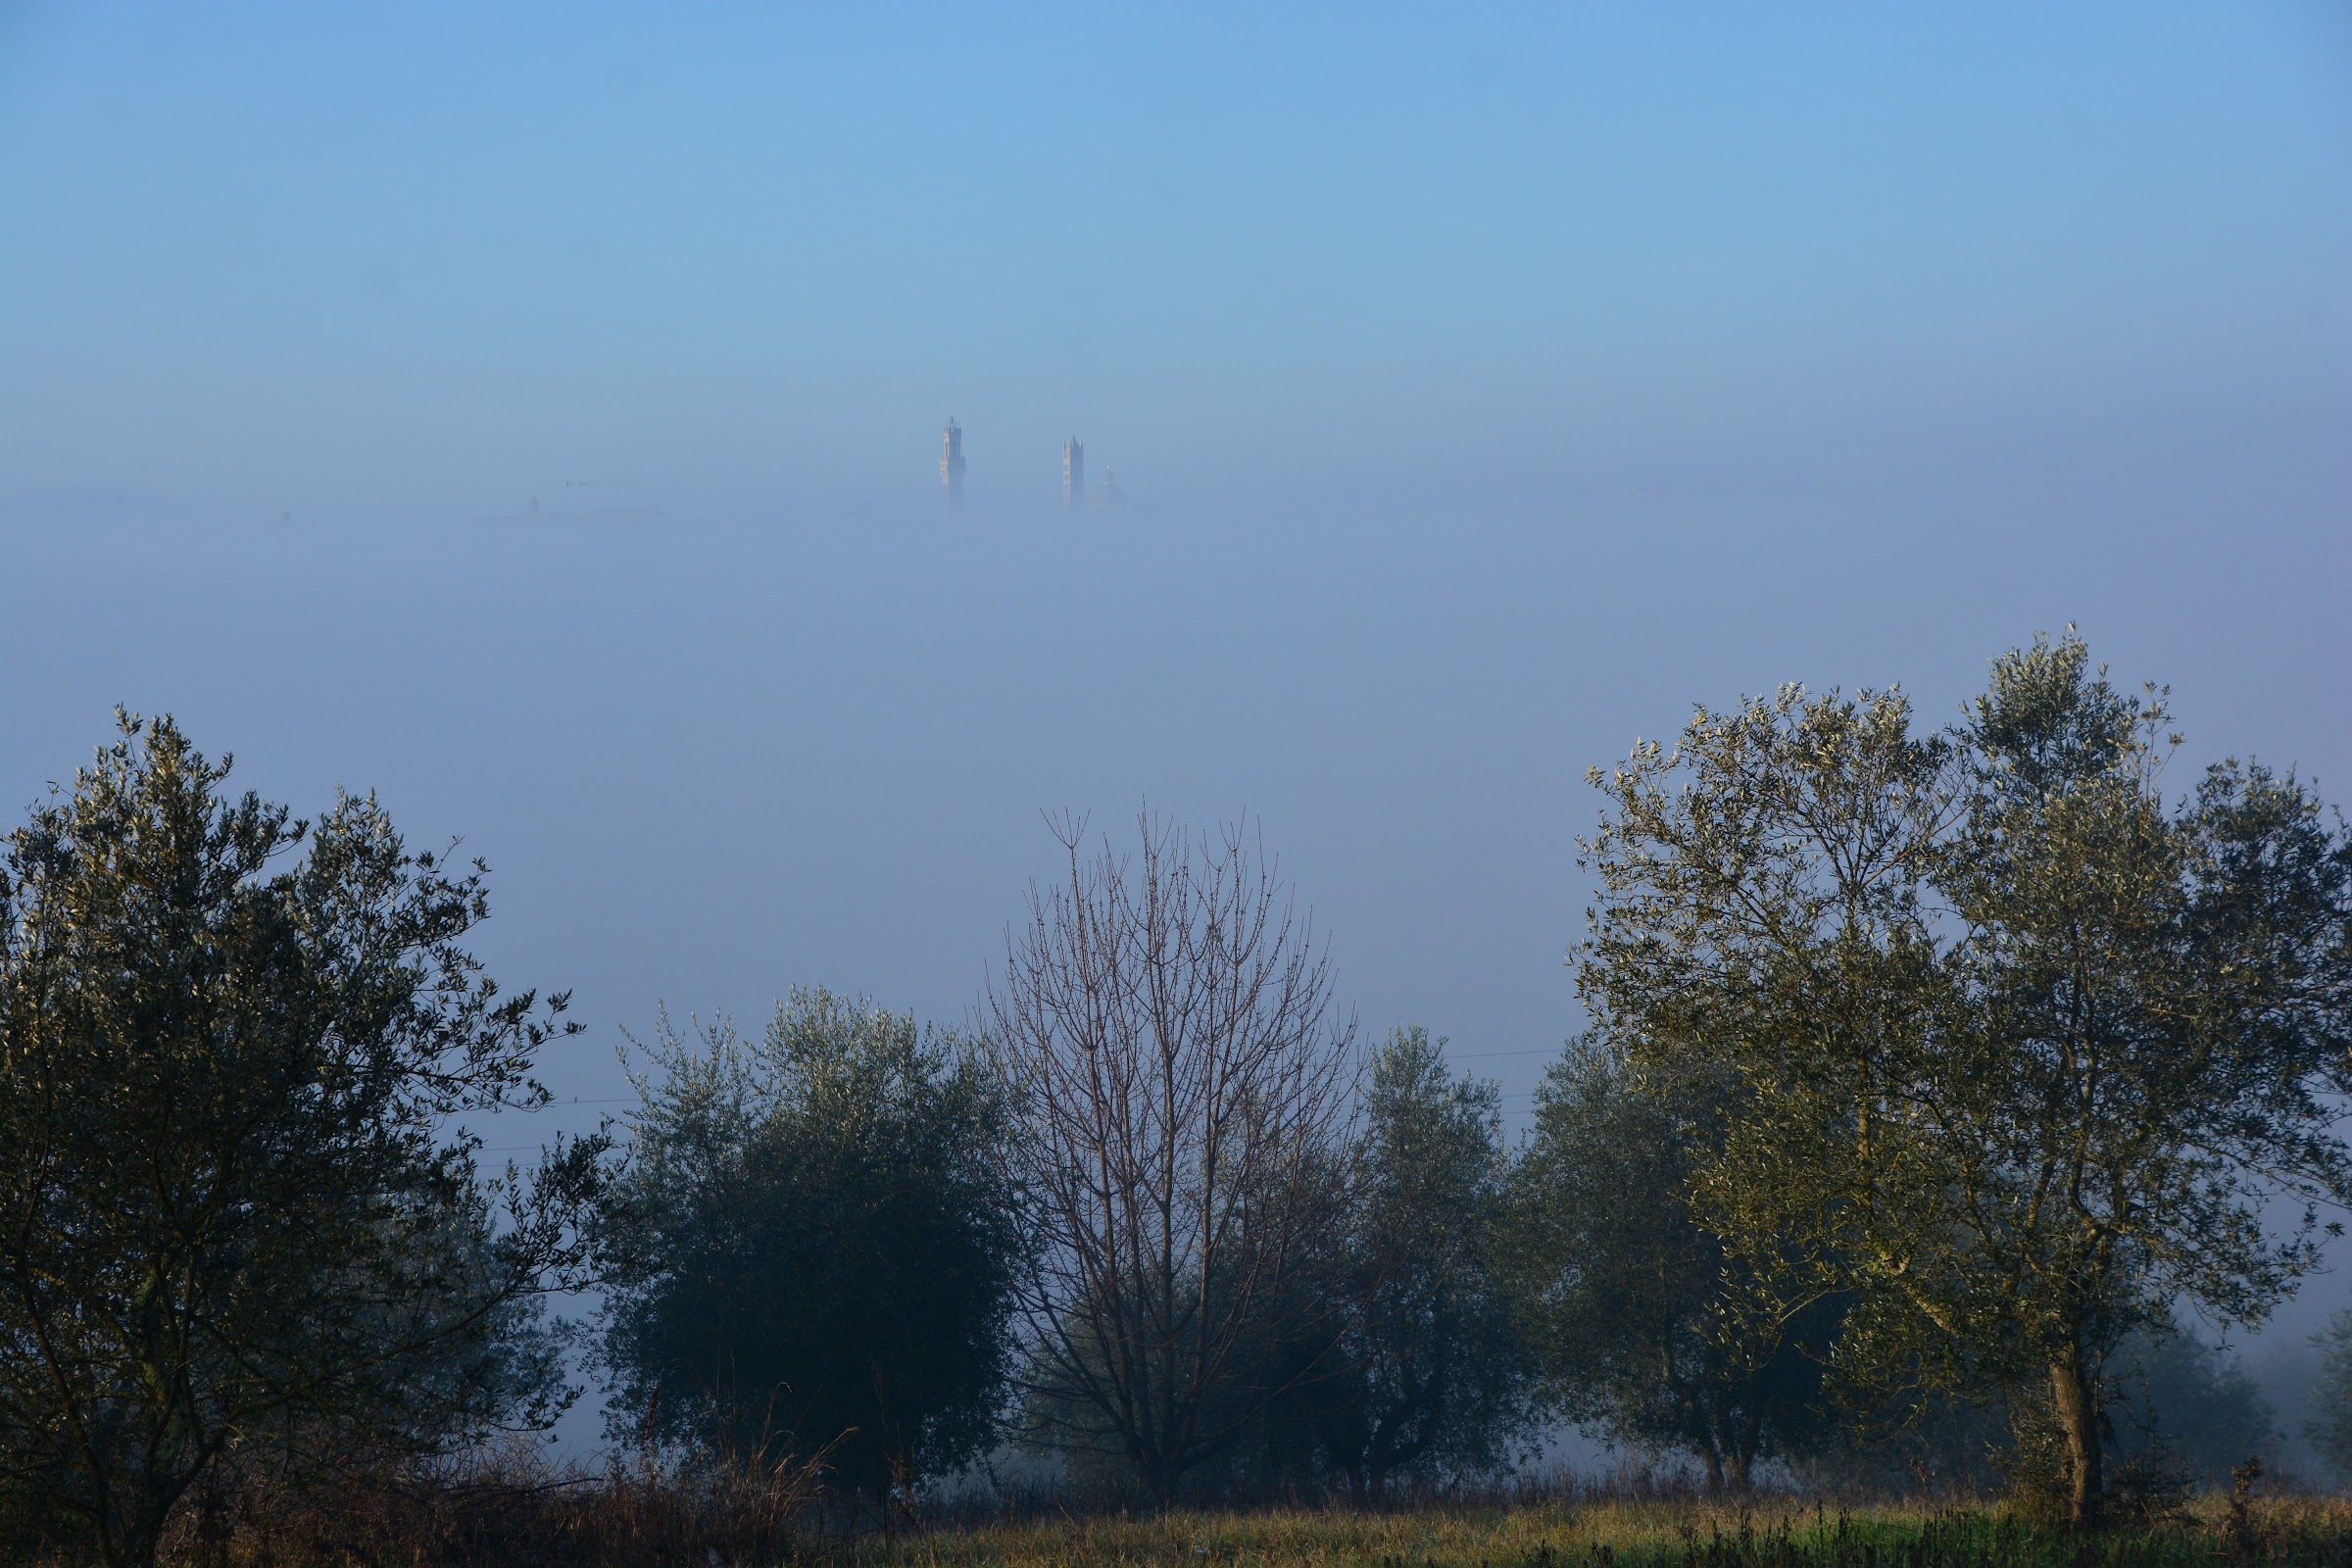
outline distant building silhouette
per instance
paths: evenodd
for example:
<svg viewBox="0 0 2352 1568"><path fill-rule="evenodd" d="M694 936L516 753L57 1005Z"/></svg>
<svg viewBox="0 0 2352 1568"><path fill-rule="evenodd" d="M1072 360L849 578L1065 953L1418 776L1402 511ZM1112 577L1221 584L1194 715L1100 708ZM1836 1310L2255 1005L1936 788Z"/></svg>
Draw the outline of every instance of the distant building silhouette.
<svg viewBox="0 0 2352 1568"><path fill-rule="evenodd" d="M943 432L943 456L939 466L943 490L943 501L947 510L954 512L962 510L964 503L964 484L965 461L961 452L961 431L952 416Z"/></svg>
<svg viewBox="0 0 2352 1568"><path fill-rule="evenodd" d="M1124 493L1116 483L1113 471L1105 467L1102 488L1095 499L1096 510L1107 514L1115 514L1122 510L1126 500Z"/></svg>
<svg viewBox="0 0 2352 1568"><path fill-rule="evenodd" d="M1061 504L1064 511L1084 511L1087 502L1084 448L1074 433L1065 442L1062 452Z"/></svg>

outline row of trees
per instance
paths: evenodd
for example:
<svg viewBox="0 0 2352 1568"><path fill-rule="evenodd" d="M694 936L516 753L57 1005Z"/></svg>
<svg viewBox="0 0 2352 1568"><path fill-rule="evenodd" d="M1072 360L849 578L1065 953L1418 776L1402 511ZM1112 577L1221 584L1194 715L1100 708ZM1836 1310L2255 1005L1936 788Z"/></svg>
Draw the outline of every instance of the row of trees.
<svg viewBox="0 0 2352 1568"><path fill-rule="evenodd" d="M821 1452L838 1483L876 1494L976 1459L1006 1434L1060 1456L1081 1486L1169 1500L1203 1486L1338 1485L1370 1498L1401 1473L1483 1468L1498 1461L1532 1410L1508 1306L1493 1266L1506 1171L1494 1088L1454 1079L1426 1031L1399 1031L1359 1073L1350 1024L1335 1015L1327 970L1270 870L1237 833L1200 845L1149 827L1132 864L1065 823L1066 882L1038 896L977 1032L959 1035L817 990L795 992L756 1043L723 1022L681 1033L664 1020L645 1051L628 1160L604 1210L612 1437L741 1455Z"/></svg>
<svg viewBox="0 0 2352 1568"><path fill-rule="evenodd" d="M663 1020L634 1057L643 1101L626 1138L559 1142L533 1171L485 1172L463 1117L543 1102L529 1062L567 1024L561 998L503 997L462 946L485 910L482 868L408 850L372 800L344 799L314 826L243 796L167 721L124 720L122 739L10 838L0 924L0 1509L73 1517L110 1563L149 1561L171 1511L238 1477L416 1461L546 1421L570 1396L552 1293L605 1287L594 1349L619 1443L689 1464L820 1456L837 1486L884 1495L984 1456L1007 1434L1058 1453L1076 1478L1167 1500L1209 1487L1384 1490L1493 1469L1555 1411L1744 1487L1774 1455L1826 1476L1981 1464L1989 1451L2095 1523L2130 1430L2202 1398L2214 1432L2233 1388L2173 1331L2177 1309L2252 1325L2318 1262L2321 1206L2352 1200L2338 1107L2352 1075L2352 840L2295 778L2226 761L2175 805L2158 790L2170 726L2161 693L2119 694L2072 635L2010 654L1960 724L1923 733L1899 693L1782 693L1692 723L1595 780L1608 805L1586 858L1600 887L1576 970L1593 1023L1553 1067L1521 1149L1505 1148L1494 1086L1455 1076L1419 1029L1360 1053L1316 941L1260 848L1239 829L1197 840L1148 821L1132 854L1059 823L1065 874L1037 892L969 1030L950 1032L819 991L796 992L761 1037ZM2281 1194L2306 1205L2300 1224L2271 1224Z"/></svg>

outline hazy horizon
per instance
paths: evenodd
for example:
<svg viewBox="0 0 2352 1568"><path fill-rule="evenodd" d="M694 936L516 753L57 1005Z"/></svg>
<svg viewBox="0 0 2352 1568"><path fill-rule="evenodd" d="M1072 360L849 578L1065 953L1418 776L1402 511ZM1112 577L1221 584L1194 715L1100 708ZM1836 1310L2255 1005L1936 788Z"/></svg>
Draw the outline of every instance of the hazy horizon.
<svg viewBox="0 0 2352 1568"><path fill-rule="evenodd" d="M110 737L112 707L177 714L199 748L237 755L236 782L312 814L341 786L376 790L414 843L459 836L495 867L482 950L505 985L571 988L587 1034L544 1062L551 1088L592 1102L626 1093L612 1049L667 1006L756 1024L791 984L821 983L946 1022L964 1015L1055 849L1039 813L1071 808L1123 835L1141 807L1199 828L1250 811L1314 918L1368 1034L1420 1021L1504 1089L1514 1123L1580 1012L1563 956L1584 930L1575 842L1599 809L1582 775L1710 707L1780 684L1904 686L1929 723L1953 717L2002 650L2074 623L2122 681L2168 681L2187 739L2171 789L2222 755L2253 755L2352 797L2352 20L2322 4L1913 11L1499 8L1463 22L1387 12L863 10L838 18L431 9L0 8L0 801L14 817ZM1074 431L1129 498L1116 517L1056 514L1059 442ZM948 416L964 426L971 509L943 517L935 464ZM2298 1334L2352 1298L2342 1272L2315 1279L2281 1323ZM535 496L543 512L631 509L631 519L507 521Z"/></svg>

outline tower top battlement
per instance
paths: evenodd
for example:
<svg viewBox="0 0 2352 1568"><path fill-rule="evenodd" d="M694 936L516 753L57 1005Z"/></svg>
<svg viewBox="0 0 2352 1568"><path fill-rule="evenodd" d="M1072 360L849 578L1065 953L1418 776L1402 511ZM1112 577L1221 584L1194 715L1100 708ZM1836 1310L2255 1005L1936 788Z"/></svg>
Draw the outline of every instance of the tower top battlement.
<svg viewBox="0 0 2352 1568"><path fill-rule="evenodd" d="M1084 447L1073 433L1065 442L1062 451L1062 467L1060 499L1064 511L1084 511L1087 501Z"/></svg>
<svg viewBox="0 0 2352 1568"><path fill-rule="evenodd" d="M964 504L964 483L965 462L961 449L961 430L955 417L951 416L943 431L943 454L939 466L944 506L951 512L960 511Z"/></svg>

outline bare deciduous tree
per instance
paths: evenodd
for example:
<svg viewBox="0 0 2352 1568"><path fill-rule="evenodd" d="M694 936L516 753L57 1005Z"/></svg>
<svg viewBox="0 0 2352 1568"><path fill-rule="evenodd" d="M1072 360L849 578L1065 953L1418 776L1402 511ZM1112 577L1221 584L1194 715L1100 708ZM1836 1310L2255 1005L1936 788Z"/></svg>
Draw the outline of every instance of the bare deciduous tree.
<svg viewBox="0 0 2352 1568"><path fill-rule="evenodd" d="M1305 1236L1331 1201L1341 1163L1332 1156L1354 1100L1354 1020L1335 1017L1326 956L1245 824L1198 839L1143 815L1140 857L1087 848L1082 818L1053 823L1069 860L1065 884L1032 891L1027 929L1009 938L1004 982L988 995L993 1039L1021 1112L1006 1151L1033 1245L1020 1300L1028 1326L1036 1405L1069 1443L1098 1445L1123 1456L1162 1500L1172 1496L1186 1472L1229 1448L1280 1383L1268 1374L1293 1313L1325 1309L1295 1287L1306 1260Z"/></svg>

